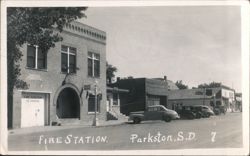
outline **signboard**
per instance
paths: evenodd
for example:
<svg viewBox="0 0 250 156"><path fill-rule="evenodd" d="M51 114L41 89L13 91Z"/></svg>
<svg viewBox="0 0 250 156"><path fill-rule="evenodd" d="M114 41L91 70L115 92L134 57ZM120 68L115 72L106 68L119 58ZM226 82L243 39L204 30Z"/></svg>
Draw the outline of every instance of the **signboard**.
<svg viewBox="0 0 250 156"><path fill-rule="evenodd" d="M84 85L83 89L84 87L84 90L91 90L91 85Z"/></svg>

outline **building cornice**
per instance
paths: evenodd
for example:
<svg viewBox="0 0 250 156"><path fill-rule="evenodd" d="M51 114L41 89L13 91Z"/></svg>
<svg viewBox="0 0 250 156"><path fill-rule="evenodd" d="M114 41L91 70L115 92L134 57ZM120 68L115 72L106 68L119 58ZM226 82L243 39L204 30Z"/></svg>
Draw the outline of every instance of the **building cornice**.
<svg viewBox="0 0 250 156"><path fill-rule="evenodd" d="M98 42L99 43L106 44L106 32L100 30L90 26L84 24L76 21L73 21L73 22L66 24L63 29L63 32L67 32L84 38L87 39Z"/></svg>

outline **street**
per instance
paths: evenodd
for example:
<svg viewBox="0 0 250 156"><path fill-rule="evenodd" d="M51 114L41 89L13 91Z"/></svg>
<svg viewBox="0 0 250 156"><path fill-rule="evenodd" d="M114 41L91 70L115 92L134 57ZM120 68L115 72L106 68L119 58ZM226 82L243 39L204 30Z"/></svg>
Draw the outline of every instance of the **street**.
<svg viewBox="0 0 250 156"><path fill-rule="evenodd" d="M9 134L9 151L24 150L99 150L125 150L129 149L132 150L155 149L176 149L199 148L238 148L242 147L242 113L227 113L226 115L214 116L207 118L188 120L183 119L179 120L175 120L168 123L163 121L149 121L138 124L125 123L120 125L107 126L103 127L81 127L64 129L60 129L52 131L45 131L21 134Z"/></svg>

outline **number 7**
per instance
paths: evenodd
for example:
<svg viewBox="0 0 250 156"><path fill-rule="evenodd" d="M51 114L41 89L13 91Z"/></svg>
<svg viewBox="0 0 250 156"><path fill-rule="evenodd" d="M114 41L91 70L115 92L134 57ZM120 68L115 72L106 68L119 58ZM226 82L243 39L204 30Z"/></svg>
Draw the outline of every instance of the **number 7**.
<svg viewBox="0 0 250 156"><path fill-rule="evenodd" d="M215 140L216 132L211 132L211 137L212 135L211 141L214 142L215 142Z"/></svg>

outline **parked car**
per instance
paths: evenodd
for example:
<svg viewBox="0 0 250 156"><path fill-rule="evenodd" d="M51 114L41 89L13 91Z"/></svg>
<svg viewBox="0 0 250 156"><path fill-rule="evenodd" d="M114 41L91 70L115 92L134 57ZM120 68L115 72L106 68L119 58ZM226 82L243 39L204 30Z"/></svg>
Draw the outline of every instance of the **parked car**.
<svg viewBox="0 0 250 156"><path fill-rule="evenodd" d="M199 119L204 116L204 114L201 109L198 108L200 107L196 107L190 106L191 108L191 110L194 114L195 112L195 118L198 119Z"/></svg>
<svg viewBox="0 0 250 156"><path fill-rule="evenodd" d="M215 114L215 115L219 115L223 113L225 116L226 112L226 108L223 106L215 106L213 110Z"/></svg>
<svg viewBox="0 0 250 156"><path fill-rule="evenodd" d="M191 106L181 106L183 107L179 110L178 111L178 112L180 116L180 118L189 119L195 119L196 117L196 113L193 111Z"/></svg>
<svg viewBox="0 0 250 156"><path fill-rule="evenodd" d="M202 110L202 107L198 106L193 106L191 107L193 112L196 114L196 118L204 118L208 116L206 112Z"/></svg>
<svg viewBox="0 0 250 156"><path fill-rule="evenodd" d="M133 121L133 123L138 124L142 121L151 120L163 120L167 122L170 122L171 120L180 118L177 112L173 110L168 109L161 105L157 105L153 106L149 106L145 111L131 112L129 115L129 121Z"/></svg>
<svg viewBox="0 0 250 156"><path fill-rule="evenodd" d="M215 115L215 114L212 109L207 106L203 105L197 105L192 107L195 107L193 108L199 110L201 113L201 117L205 117L206 118L212 116L210 115Z"/></svg>

